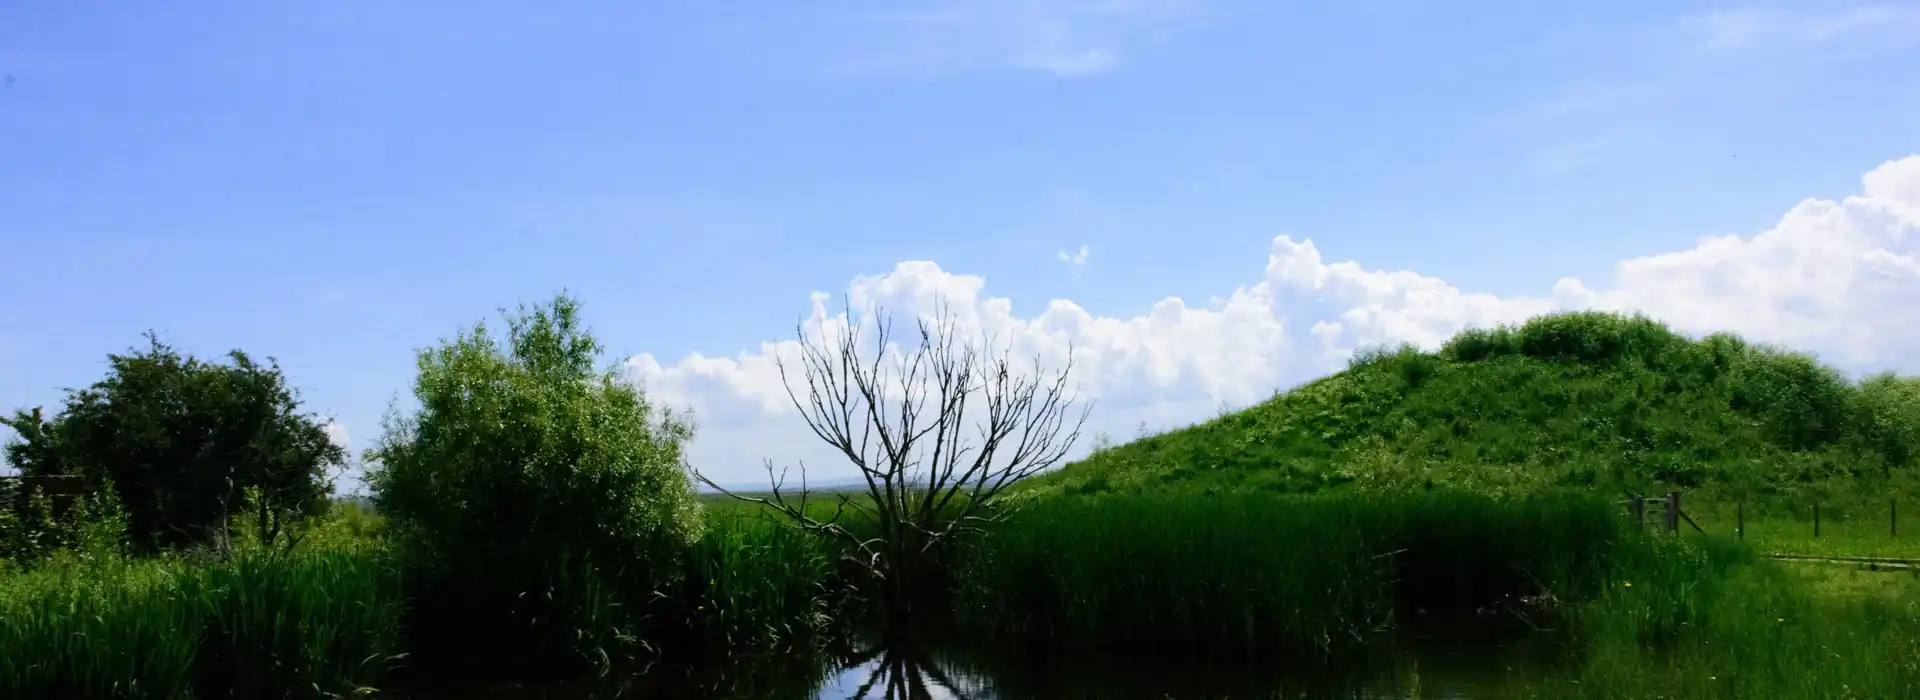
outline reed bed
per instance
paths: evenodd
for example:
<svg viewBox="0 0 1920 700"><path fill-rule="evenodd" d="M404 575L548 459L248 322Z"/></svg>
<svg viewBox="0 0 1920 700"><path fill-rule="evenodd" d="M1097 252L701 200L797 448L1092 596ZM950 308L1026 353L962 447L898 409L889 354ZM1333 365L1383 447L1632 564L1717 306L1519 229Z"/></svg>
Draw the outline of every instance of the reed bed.
<svg viewBox="0 0 1920 700"><path fill-rule="evenodd" d="M1215 656L1281 651L1321 654L1357 650L1384 639L1406 615L1519 604L1527 597L1578 595L1606 572L1606 558L1624 536L1624 522L1609 504L1583 495L1508 501L1446 492L1377 499L1349 496L1226 495L1202 498L1186 495L1035 501L1016 513L980 543L961 571L958 609L971 628L1003 638L1086 652L1132 647Z"/></svg>
<svg viewBox="0 0 1920 700"><path fill-rule="evenodd" d="M813 645L835 624L848 591L836 568L837 545L746 508L710 509L705 532L691 553L687 587L679 598L697 645L706 652L768 651Z"/></svg>

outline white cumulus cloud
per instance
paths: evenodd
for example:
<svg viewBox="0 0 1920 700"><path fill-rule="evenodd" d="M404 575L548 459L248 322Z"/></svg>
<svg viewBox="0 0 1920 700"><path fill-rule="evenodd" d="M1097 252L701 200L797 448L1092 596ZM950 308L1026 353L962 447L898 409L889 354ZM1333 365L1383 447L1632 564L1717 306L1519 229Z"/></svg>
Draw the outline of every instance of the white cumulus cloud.
<svg viewBox="0 0 1920 700"><path fill-rule="evenodd" d="M1825 359L1856 368L1920 369L1920 269L1920 155L1886 163L1864 176L1860 193L1838 201L1810 199L1792 208L1772 228L1755 234L1704 239L1692 248L1621 261L1605 285L1567 278L1536 295L1509 297L1473 292L1415 271L1369 269L1355 262L1328 262L1313 241L1281 236L1272 241L1263 272L1249 264L1250 280L1205 309L1170 296L1131 316L1095 316L1070 300L1055 299L1034 316L1016 316L1010 300L988 295L983 277L956 273L926 261L901 262L884 274L855 278L845 292L855 309L876 305L901 314L926 313L944 299L964 329L990 334L1015 352L1057 366L1072 348L1081 393L1098 402L1091 427L1127 437L1138 423L1160 428L1206 418L1222 404L1242 406L1335 367L1355 348L1404 341L1432 349L1463 328L1495 325L1557 310L1594 309L1644 312L1691 333L1731 330L1753 339L1819 352ZM784 391L776 361L799 350L791 332L729 357L690 356L667 362L644 353L628 360L627 370L665 404L693 408L701 426L688 459L722 483L747 483L761 477L762 459L783 465L805 460L817 477L852 475L808 433ZM842 328L849 321L816 292L806 328Z"/></svg>
<svg viewBox="0 0 1920 700"><path fill-rule="evenodd" d="M351 437L347 426L337 420L330 419L323 427L329 439L337 445L343 448L351 447Z"/></svg>

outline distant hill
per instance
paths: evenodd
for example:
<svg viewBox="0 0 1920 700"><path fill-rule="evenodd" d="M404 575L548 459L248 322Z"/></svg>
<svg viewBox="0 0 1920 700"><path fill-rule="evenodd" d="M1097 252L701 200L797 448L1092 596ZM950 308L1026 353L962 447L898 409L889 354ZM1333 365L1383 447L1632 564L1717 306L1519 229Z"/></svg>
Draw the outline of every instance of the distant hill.
<svg viewBox="0 0 1920 700"><path fill-rule="evenodd" d="M865 481L861 476L853 476L825 479L810 479L807 485L809 489L816 491L838 491L865 488ZM754 482L723 484L724 488L737 493L761 493L769 490L769 483L764 480ZM716 494L720 492L702 483L696 482L697 490L702 494ZM798 491L799 485L796 479L783 486L783 490L789 489Z"/></svg>
<svg viewBox="0 0 1920 700"><path fill-rule="evenodd" d="M1190 427L1109 447L1026 484L1029 494L1080 494L1190 488L1304 492L1352 486L1383 490L1445 486L1512 492L1571 485L1616 488L1669 484L1684 487L1779 489L1841 476L1902 474L1920 459L1920 379L1883 375L1856 381L1806 355L1749 343L1727 333L1691 339L1645 317L1583 312L1541 316L1518 326L1464 331L1435 353L1406 347L1362 353L1346 369L1248 408Z"/></svg>

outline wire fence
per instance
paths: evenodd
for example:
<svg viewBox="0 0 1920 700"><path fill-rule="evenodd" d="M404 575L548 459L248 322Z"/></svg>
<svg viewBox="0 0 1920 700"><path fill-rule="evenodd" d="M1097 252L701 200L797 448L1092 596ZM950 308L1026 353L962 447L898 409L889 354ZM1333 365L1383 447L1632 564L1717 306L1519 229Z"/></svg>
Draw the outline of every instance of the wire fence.
<svg viewBox="0 0 1920 700"><path fill-rule="evenodd" d="M1623 502L1630 517L1641 530L1676 536L1686 534L1730 537L1748 543L1766 554L1784 557L1877 560L1920 560L1920 524L1906 521L1920 513L1920 504L1908 497L1889 495L1883 498L1857 497L1831 500L1810 497L1775 499L1758 503L1740 499L1687 499L1681 490L1654 495L1633 495Z"/></svg>

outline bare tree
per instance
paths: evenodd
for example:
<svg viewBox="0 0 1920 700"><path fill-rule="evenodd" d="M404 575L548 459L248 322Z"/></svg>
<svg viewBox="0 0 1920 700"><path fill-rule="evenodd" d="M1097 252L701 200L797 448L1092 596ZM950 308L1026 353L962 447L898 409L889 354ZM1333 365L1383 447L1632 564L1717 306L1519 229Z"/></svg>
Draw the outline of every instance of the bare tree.
<svg viewBox="0 0 1920 700"><path fill-rule="evenodd" d="M803 462L798 492L785 489L785 471L767 463L771 497L735 493L694 472L701 482L732 497L766 506L798 526L844 541L858 567L883 582L883 601L891 614L903 614L943 546L1008 514L1001 497L1009 487L1058 463L1077 440L1091 406L1072 411L1076 398L1067 383L1073 364L1071 347L1064 365L1050 372L1036 356L1029 372L1015 367L1009 346L998 346L990 334L963 338L952 310L943 303L917 321L917 344L895 348L892 321L877 307L865 313L872 321L871 357L862 353L867 326L848 312L845 332L830 334L825 325L812 336L800 325L798 369L783 358L778 367L790 398L812 431L860 470L865 493L837 492L825 507L813 507ZM845 516L864 516L858 525Z"/></svg>

